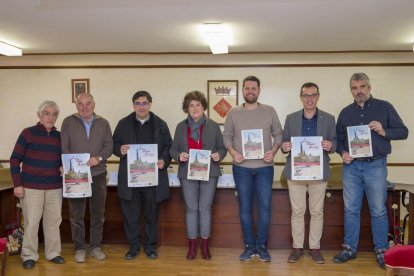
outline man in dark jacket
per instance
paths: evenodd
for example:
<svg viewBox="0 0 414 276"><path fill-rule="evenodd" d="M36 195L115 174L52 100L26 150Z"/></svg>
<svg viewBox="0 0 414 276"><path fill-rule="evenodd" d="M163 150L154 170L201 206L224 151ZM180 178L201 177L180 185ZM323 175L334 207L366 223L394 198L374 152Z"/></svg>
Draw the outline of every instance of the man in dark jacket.
<svg viewBox="0 0 414 276"><path fill-rule="evenodd" d="M171 136L167 124L163 120L150 111L152 102L152 97L147 91L137 91L132 98L134 112L119 121L113 136L114 146L113 150L115 155L120 157L120 163L118 177L118 194L120 198L124 221L124 228L130 247L129 251L125 254L125 259L130 260L135 258L139 254L141 243L140 232L141 228L140 224L141 204L144 209L145 229L144 250L148 258L155 259L159 256L156 251L156 247L158 234L158 223L159 203L169 197L169 185L167 169L169 166L171 159L169 152L172 142ZM128 182L127 167L128 163L127 156L128 149L130 144L157 144L158 150L158 185L145 187L128 187Z"/></svg>

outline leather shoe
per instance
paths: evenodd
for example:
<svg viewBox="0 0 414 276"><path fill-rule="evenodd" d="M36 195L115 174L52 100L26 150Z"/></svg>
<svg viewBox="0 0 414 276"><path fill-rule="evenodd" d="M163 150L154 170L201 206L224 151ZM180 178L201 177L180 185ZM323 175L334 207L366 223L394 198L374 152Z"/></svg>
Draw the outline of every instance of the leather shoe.
<svg viewBox="0 0 414 276"><path fill-rule="evenodd" d="M156 250L152 249L148 249L147 251L146 249L146 253L145 251L147 257L150 259L156 259L158 258L158 254Z"/></svg>
<svg viewBox="0 0 414 276"><path fill-rule="evenodd" d="M51 262L57 264L61 264L65 263L65 259L64 261L63 257L59 256L57 256L50 260Z"/></svg>
<svg viewBox="0 0 414 276"><path fill-rule="evenodd" d="M127 253L126 253L124 257L126 260L130 260L134 259L138 256L139 252L139 249L132 248L131 247Z"/></svg>
<svg viewBox="0 0 414 276"><path fill-rule="evenodd" d="M27 260L23 262L23 268L28 269L30 269L34 267L36 262L33 260Z"/></svg>
<svg viewBox="0 0 414 276"><path fill-rule="evenodd" d="M304 252L302 248L294 248L288 259L288 262L291 263L295 263L299 261L304 255Z"/></svg>

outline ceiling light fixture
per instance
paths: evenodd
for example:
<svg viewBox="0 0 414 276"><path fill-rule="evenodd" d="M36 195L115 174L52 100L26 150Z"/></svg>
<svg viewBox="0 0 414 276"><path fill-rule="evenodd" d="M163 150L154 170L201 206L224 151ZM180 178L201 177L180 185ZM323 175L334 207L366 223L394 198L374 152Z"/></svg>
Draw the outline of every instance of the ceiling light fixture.
<svg viewBox="0 0 414 276"><path fill-rule="evenodd" d="M207 42L213 54L227 54L228 52L229 37L230 33L229 29L224 25L220 23L204 23L201 28L201 32L204 38Z"/></svg>
<svg viewBox="0 0 414 276"><path fill-rule="evenodd" d="M22 56L22 51L21 49L6 43L0 41L0 54L8 56Z"/></svg>

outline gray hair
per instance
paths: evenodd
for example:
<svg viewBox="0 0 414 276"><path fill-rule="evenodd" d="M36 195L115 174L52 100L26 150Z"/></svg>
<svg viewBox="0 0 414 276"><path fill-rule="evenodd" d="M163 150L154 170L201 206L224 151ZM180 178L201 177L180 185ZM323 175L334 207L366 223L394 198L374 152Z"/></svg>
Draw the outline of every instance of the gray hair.
<svg viewBox="0 0 414 276"><path fill-rule="evenodd" d="M360 72L359 73L355 73L351 76L350 81L350 88L351 86L352 81L365 81L369 88L371 87L370 81L369 77L364 73Z"/></svg>
<svg viewBox="0 0 414 276"><path fill-rule="evenodd" d="M91 94L85 93L80 93L76 98L76 104L78 103L81 96L85 96L89 97L89 98L93 104L94 102L95 104L93 96Z"/></svg>
<svg viewBox="0 0 414 276"><path fill-rule="evenodd" d="M51 107L55 109L57 111L57 115L59 115L60 110L58 105L53 101L45 100L39 105L37 113L40 116L47 107Z"/></svg>

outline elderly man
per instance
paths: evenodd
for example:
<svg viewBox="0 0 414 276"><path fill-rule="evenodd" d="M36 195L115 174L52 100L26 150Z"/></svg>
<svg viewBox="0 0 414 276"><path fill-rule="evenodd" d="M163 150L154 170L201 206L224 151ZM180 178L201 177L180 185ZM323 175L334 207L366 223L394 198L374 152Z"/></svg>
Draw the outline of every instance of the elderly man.
<svg viewBox="0 0 414 276"><path fill-rule="evenodd" d="M368 76L363 73L354 73L350 80L350 88L354 102L343 109L339 115L336 128L338 141L337 152L343 158L343 169L342 173L344 208L344 235L343 250L333 258L335 263L342 263L355 258L358 245L360 228L360 214L363 195L366 194L371 217L371 226L377 261L380 267L384 269L384 254L388 246L388 221L386 205L387 191L387 155L391 153L391 140L399 140L408 138L408 130L395 109L389 102L374 98L371 94L371 85ZM347 126L368 125L371 131L372 157L356 158L351 157L348 145Z"/></svg>
<svg viewBox="0 0 414 276"><path fill-rule="evenodd" d="M143 209L145 228L144 250L147 257L151 259L159 258L156 250L158 234L158 218L160 202L166 200L169 196L169 185L167 169L169 166L171 159L169 152L172 142L171 136L166 122L152 112L150 112L152 104L152 96L146 91L137 91L132 98L132 106L134 111L124 118L120 120L114 132L114 154L120 158L120 163L118 177L118 194L120 198L124 221L124 230L130 247L125 256L126 261L136 258L140 251L141 243L141 209ZM158 150L158 186L128 188L127 160L127 153L130 144L157 144Z"/></svg>
<svg viewBox="0 0 414 276"><path fill-rule="evenodd" d="M23 209L24 225L25 230L21 254L24 269L29 269L34 267L39 258L38 247L38 233L40 220L43 219L43 228L45 240L45 255L47 259L56 264L63 264L64 260L61 256L61 246L60 231L62 203L62 179L60 175L61 159L60 133L54 126L59 114L59 108L55 102L51 101L45 101L40 104L37 113L39 121L36 125L24 129L19 136L10 159L10 170L12 175L14 186L14 195L19 198Z"/></svg>
<svg viewBox="0 0 414 276"><path fill-rule="evenodd" d="M106 193L107 195L106 180L106 160L111 156L113 147L112 135L110 126L107 120L100 116L94 113L95 103L92 95L81 93L76 100L76 107L78 112L65 118L62 124L61 135L62 154L79 153L89 153L91 157L86 164L91 167L92 179L92 195L89 199L90 221L90 239L89 254L99 261L107 258L101 247L104 220ZM75 261L79 263L84 263L86 258L85 229L84 220L87 198L68 198L72 236L75 248Z"/></svg>
<svg viewBox="0 0 414 276"><path fill-rule="evenodd" d="M318 264L324 264L324 259L319 250L323 227L324 206L325 192L328 178L330 173L329 166L329 153L334 153L336 149L336 143L335 120L334 116L317 108L317 103L319 99L319 87L314 83L305 83L300 90L300 98L304 108L288 115L285 122L283 133L283 143L281 147L283 153L289 153L285 166L284 173L288 181L289 195L292 210L291 217L291 223L293 243L293 250L287 261L295 264L304 255L303 246L304 248L305 227L304 218L307 203L306 195L308 192L309 198L309 208L311 217L310 221L309 238L309 244L310 254L314 262ZM300 136L304 137L313 136L322 136L321 146L323 150L323 177L319 180L292 180L291 153L292 145L291 138L295 136Z"/></svg>
<svg viewBox="0 0 414 276"><path fill-rule="evenodd" d="M245 250L240 256L240 261L248 261L254 256L258 255L262 261L267 262L272 259L267 249L267 242L270 224L271 212L271 204L272 186L274 175L274 157L278 149L282 142L282 128L277 113L273 107L258 102L258 98L260 93L260 80L254 76L248 76L243 81L243 96L245 101L242 105L232 108L228 114L225 122L223 136L225 145L229 153L233 159L233 174L238 195L239 209L239 213L245 246ZM254 159L245 158L243 154L243 131L245 135L249 131L256 133L261 133L261 142L254 142L261 144L263 151L263 156L255 155ZM256 201L258 213L257 226L257 239L254 238L253 219L253 202Z"/></svg>

